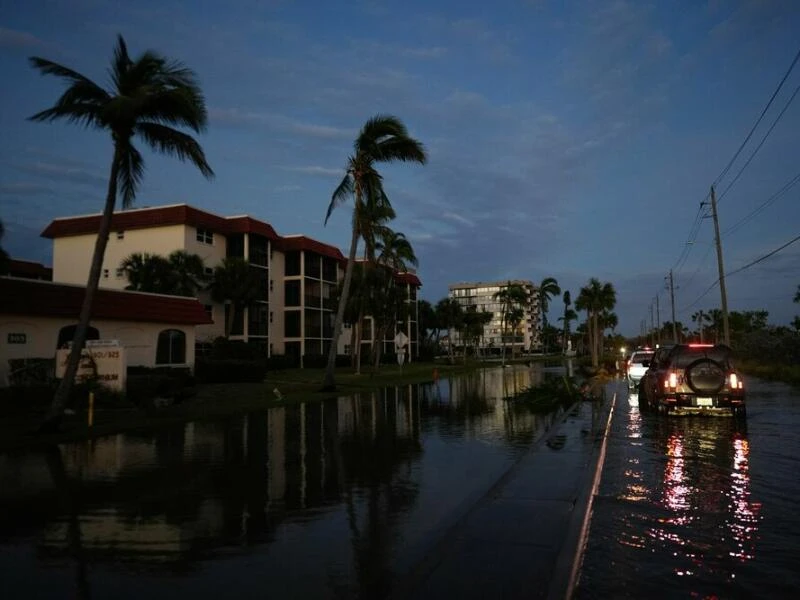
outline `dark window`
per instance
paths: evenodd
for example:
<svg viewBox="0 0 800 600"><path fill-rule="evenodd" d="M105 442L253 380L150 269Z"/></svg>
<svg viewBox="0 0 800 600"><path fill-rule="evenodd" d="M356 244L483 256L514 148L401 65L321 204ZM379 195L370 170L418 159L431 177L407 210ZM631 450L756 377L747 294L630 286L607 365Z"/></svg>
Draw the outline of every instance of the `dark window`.
<svg viewBox="0 0 800 600"><path fill-rule="evenodd" d="M248 335L257 336L264 336L268 335L268 305L265 303L254 303L249 307L248 316Z"/></svg>
<svg viewBox="0 0 800 600"><path fill-rule="evenodd" d="M125 235L125 232L123 231L117 231L116 234L116 238L119 240L123 240Z"/></svg>
<svg viewBox="0 0 800 600"><path fill-rule="evenodd" d="M323 275L322 278L327 281L336 282L337 280L337 262L333 259L327 257L323 257L322 262Z"/></svg>
<svg viewBox="0 0 800 600"><path fill-rule="evenodd" d="M196 233L196 240L201 243L213 245L213 234L210 230L201 228L197 228Z"/></svg>
<svg viewBox="0 0 800 600"><path fill-rule="evenodd" d="M305 356L314 355L321 355L321 340L306 340L305 345Z"/></svg>
<svg viewBox="0 0 800 600"><path fill-rule="evenodd" d="M77 325L70 325L61 328L59 332L57 343L57 348L65 348L70 341L72 343ZM90 326L91 327L88 327L86 340L100 340L99 330Z"/></svg>
<svg viewBox="0 0 800 600"><path fill-rule="evenodd" d="M297 338L301 336L301 315L300 311L297 310L293 311L285 311L284 328L284 337L293 338Z"/></svg>
<svg viewBox="0 0 800 600"><path fill-rule="evenodd" d="M156 364L185 364L186 360L186 338L185 333L179 330L171 329L160 331L158 338L156 357Z"/></svg>
<svg viewBox="0 0 800 600"><path fill-rule="evenodd" d="M268 239L262 236L254 234L250 234L249 241L249 262L256 265L263 266L268 266L269 255L268 252Z"/></svg>
<svg viewBox="0 0 800 600"><path fill-rule="evenodd" d="M300 281L298 280L285 281L285 291L284 306L300 306Z"/></svg>
<svg viewBox="0 0 800 600"><path fill-rule="evenodd" d="M304 254L305 272L305 277L312 277L318 280L321 276L321 259L320 255L306 251Z"/></svg>
<svg viewBox="0 0 800 600"><path fill-rule="evenodd" d="M323 333L323 338L332 338L333 334L333 327L335 319L335 314L331 312L322 312Z"/></svg>
<svg viewBox="0 0 800 600"><path fill-rule="evenodd" d="M285 276L293 276L300 275L300 255L299 251L291 251L286 253L285 258Z"/></svg>
<svg viewBox="0 0 800 600"><path fill-rule="evenodd" d="M244 234L235 234L227 236L226 242L226 256L230 258L244 258Z"/></svg>
<svg viewBox="0 0 800 600"><path fill-rule="evenodd" d="M213 305L209 304L205 304L207 305L204 305L204 309L209 318L213 321Z"/></svg>
<svg viewBox="0 0 800 600"><path fill-rule="evenodd" d="M285 350L284 351L286 356L294 359L296 366L299 366L299 362L301 351L301 342L286 342L284 346Z"/></svg>
<svg viewBox="0 0 800 600"><path fill-rule="evenodd" d="M316 310L305 310L305 337L310 338L322 338L322 317L320 311Z"/></svg>
<svg viewBox="0 0 800 600"><path fill-rule="evenodd" d="M269 285L269 273L267 269L251 266L250 270L254 275L258 282L258 287L260 299L267 301L269 297L269 293L268 289Z"/></svg>
<svg viewBox="0 0 800 600"><path fill-rule="evenodd" d="M322 305L321 290L321 285L319 281L306 279L304 283L305 299L305 306L318 308Z"/></svg>
<svg viewBox="0 0 800 600"><path fill-rule="evenodd" d="M323 283L322 286L322 308L330 310L335 310L336 306L333 298L336 292L336 288L333 284Z"/></svg>

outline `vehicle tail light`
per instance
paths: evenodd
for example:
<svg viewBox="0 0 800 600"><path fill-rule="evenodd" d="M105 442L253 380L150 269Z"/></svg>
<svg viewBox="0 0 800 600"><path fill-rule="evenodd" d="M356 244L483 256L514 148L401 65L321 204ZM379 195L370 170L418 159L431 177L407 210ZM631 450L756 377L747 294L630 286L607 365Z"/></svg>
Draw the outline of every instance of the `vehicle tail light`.
<svg viewBox="0 0 800 600"><path fill-rule="evenodd" d="M670 372L664 382L664 387L667 389L671 389L673 390L677 388L678 384L678 373L674 372Z"/></svg>
<svg viewBox="0 0 800 600"><path fill-rule="evenodd" d="M730 373L729 380L731 389L743 389L743 382L736 373Z"/></svg>

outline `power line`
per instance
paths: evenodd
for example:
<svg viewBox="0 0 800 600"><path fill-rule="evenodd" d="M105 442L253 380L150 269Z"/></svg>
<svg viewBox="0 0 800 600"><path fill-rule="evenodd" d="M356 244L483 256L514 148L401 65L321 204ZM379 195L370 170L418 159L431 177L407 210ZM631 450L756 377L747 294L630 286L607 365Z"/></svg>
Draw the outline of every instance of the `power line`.
<svg viewBox="0 0 800 600"><path fill-rule="evenodd" d="M696 215L689 232L687 240L676 263L672 267L673 271L679 272L687 260L696 239L702 224L702 222L706 215L704 214L706 201L708 198L708 194L700 204Z"/></svg>
<svg viewBox="0 0 800 600"><path fill-rule="evenodd" d="M784 249L800 240L800 235L799 235L775 249L753 261L725 275L727 277L742 272L776 254ZM690 304L682 308L679 312L683 312L693 307L715 287L719 284L721 278L718 278L694 301Z"/></svg>
<svg viewBox="0 0 800 600"><path fill-rule="evenodd" d="M715 187L724 178L750 139L767 112L771 105L800 58L800 51L799 49L791 64L756 121L730 161L713 183Z"/></svg>
<svg viewBox="0 0 800 600"><path fill-rule="evenodd" d="M758 215L758 214L769 206L798 183L800 182L800 173L798 173L781 188L755 209L749 213L732 226L725 231L722 235L727 235L739 229Z"/></svg>
<svg viewBox="0 0 800 600"><path fill-rule="evenodd" d="M748 166L764 144L766 140L791 104L794 100L800 90L800 85L799 85L786 103L781 111L775 119L772 124L755 149L733 179L720 196L718 200L718 204L736 182Z"/></svg>

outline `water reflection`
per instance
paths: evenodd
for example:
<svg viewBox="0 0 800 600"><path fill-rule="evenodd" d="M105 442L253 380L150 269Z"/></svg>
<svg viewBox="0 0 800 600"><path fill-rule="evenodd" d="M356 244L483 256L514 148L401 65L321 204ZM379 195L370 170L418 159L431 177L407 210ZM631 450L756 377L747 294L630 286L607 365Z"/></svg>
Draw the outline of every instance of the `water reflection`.
<svg viewBox="0 0 800 600"><path fill-rule="evenodd" d="M29 592L48 578L39 575L69 570L78 597L88 597L91 585L100 597L108 593L109 578L95 573L133 574L139 593L149 593L147 574L202 577L210 564L241 561L258 548L259 569L246 571L242 586L267 578L279 585L292 585L300 596L380 597L388 592L398 569L413 562L432 543L431 533L457 517L466 500L483 494L522 451L549 427L551 417L534 415L502 400L513 390L525 388L538 374L524 367L487 371L462 378L382 390L375 393L271 409L267 411L166 427L156 431L122 434L48 450L0 455L0 544L0 548L30 548L37 560L12 574L9 585L25 583Z"/></svg>

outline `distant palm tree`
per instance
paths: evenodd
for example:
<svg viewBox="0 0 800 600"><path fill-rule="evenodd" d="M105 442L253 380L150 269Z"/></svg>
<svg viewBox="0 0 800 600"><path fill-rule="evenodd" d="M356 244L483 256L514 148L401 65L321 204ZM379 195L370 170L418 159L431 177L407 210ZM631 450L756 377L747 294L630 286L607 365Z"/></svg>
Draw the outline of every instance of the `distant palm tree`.
<svg viewBox="0 0 800 600"><path fill-rule="evenodd" d="M120 265L129 282L125 289L133 291L168 294L172 285L173 275L173 270L168 260L162 256L154 254L137 252L130 255L124 259Z"/></svg>
<svg viewBox="0 0 800 600"><path fill-rule="evenodd" d="M331 344L323 386L324 390L335 390L335 363L338 341L343 323L344 311L347 303L359 239L368 228L367 221L369 215L388 211L391 205L383 187L382 178L376 168L376 164L392 162L416 162L423 164L428 160L422 144L410 136L404 124L396 116L378 115L365 122L354 144L354 152L348 160L345 176L333 193L325 218L326 223L336 207L352 198L354 202L351 243L341 296L334 324Z"/></svg>
<svg viewBox="0 0 800 600"><path fill-rule="evenodd" d="M199 255L182 250L176 250L171 253L167 259L172 271L172 289L169 293L181 296L196 297L199 291L205 287L208 282L208 278L205 272L205 265L203 260Z"/></svg>
<svg viewBox="0 0 800 600"><path fill-rule="evenodd" d="M562 348L562 352L566 352L570 328L569 323L573 320L577 320L577 315L571 307L572 302L571 299L571 295L569 290L564 290L563 295L564 311L562 316L558 320L563 321Z"/></svg>
<svg viewBox="0 0 800 600"><path fill-rule="evenodd" d="M549 302L552 297L561 294L561 289L556 279L552 277L546 277L541 281L539 288L539 300L542 319L542 331L543 333L547 331L547 314L549 307ZM546 353L547 351L547 340L543 340L543 348Z"/></svg>
<svg viewBox="0 0 800 600"><path fill-rule="evenodd" d="M599 360L602 353L602 340L601 317L603 311L613 309L616 303L616 293L612 283L601 283L597 278L591 278L588 284L581 289L575 304L576 309L587 311L587 329L592 365L596 369L599 365Z"/></svg>
<svg viewBox="0 0 800 600"><path fill-rule="evenodd" d="M521 306L515 306L510 310L506 316L506 319L511 328L512 334L512 359L516 357L516 348L515 341L519 334L519 327L524 320L525 312Z"/></svg>
<svg viewBox="0 0 800 600"><path fill-rule="evenodd" d="M98 286L113 213L118 193L125 208L132 204L144 174L144 159L132 142L136 136L155 151L191 161L208 179L214 176L202 149L195 139L173 127L186 127L198 133L206 129L207 115L204 98L194 72L179 62L169 60L152 51L147 51L134 60L129 57L127 46L119 35L109 71L112 88L107 90L72 69L39 57L31 57L30 64L44 75L53 75L67 82L68 88L51 108L35 113L30 120L46 122L61 120L108 132L113 142L113 152L106 200L99 227L83 303L65 372L41 428L45 430L57 429L72 388L89 326L93 301Z"/></svg>
<svg viewBox="0 0 800 600"><path fill-rule="evenodd" d="M692 321L696 323L699 331L699 335L700 343L704 343L704 334L705 324L710 322L710 317L707 312L704 312L703 310L699 310L691 316Z"/></svg>
<svg viewBox="0 0 800 600"><path fill-rule="evenodd" d="M524 306L529 300L526 290L519 284L515 284L510 281L493 295L493 300L501 302L501 326L503 338L501 364L505 366L505 352L507 339L507 333L508 317L512 310L515 308Z"/></svg>
<svg viewBox="0 0 800 600"><path fill-rule="evenodd" d="M453 332L460 328L464 315L463 307L453 298L447 298L440 299L435 308L441 327L448 330L448 351L451 365L454 363L454 340Z"/></svg>
<svg viewBox="0 0 800 600"><path fill-rule="evenodd" d="M211 283L209 287L213 301L226 304L228 308L225 324L225 337L230 338L236 315L263 296L264 290L260 289L259 278L245 259L236 257L228 257L215 267Z"/></svg>
<svg viewBox="0 0 800 600"><path fill-rule="evenodd" d="M6 251L0 246L0 276L8 273L10 266L10 257ZM5 232L4 226L2 221L0 221L0 241L1 243Z"/></svg>

